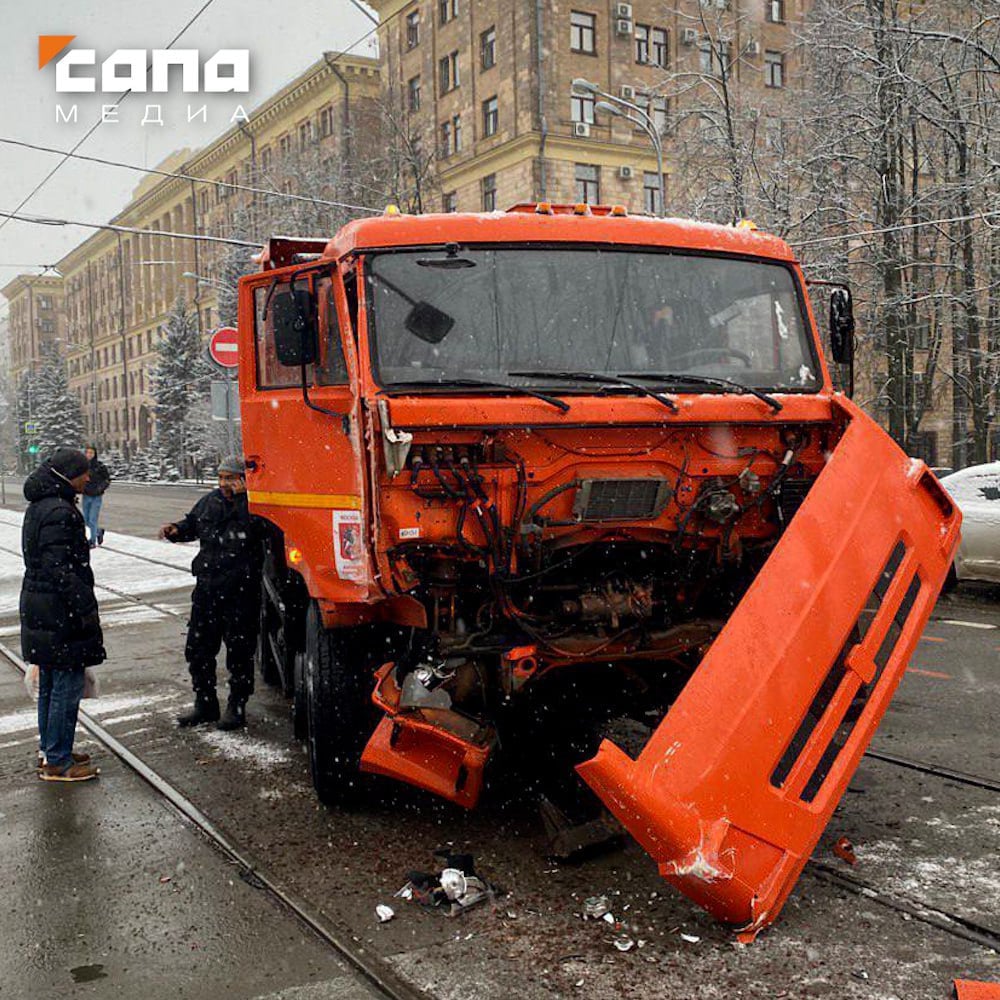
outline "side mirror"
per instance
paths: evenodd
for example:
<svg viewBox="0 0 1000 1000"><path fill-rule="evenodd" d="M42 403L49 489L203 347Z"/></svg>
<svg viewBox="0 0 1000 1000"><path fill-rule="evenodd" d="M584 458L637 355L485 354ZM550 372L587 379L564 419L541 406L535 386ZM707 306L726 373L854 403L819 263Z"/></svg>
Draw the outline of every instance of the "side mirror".
<svg viewBox="0 0 1000 1000"><path fill-rule="evenodd" d="M830 307L830 337L833 360L839 364L852 365L854 357L854 344L855 322L853 311L853 301L850 291L846 288L836 288L831 292Z"/></svg>
<svg viewBox="0 0 1000 1000"><path fill-rule="evenodd" d="M314 363L317 358L318 335L316 306L312 291L290 287L275 291L271 305L271 326L274 334L276 358L282 366L297 367Z"/></svg>
<svg viewBox="0 0 1000 1000"><path fill-rule="evenodd" d="M413 306L404 319L404 326L410 333L429 344L438 344L447 336L454 324L454 318L424 301L417 301Z"/></svg>

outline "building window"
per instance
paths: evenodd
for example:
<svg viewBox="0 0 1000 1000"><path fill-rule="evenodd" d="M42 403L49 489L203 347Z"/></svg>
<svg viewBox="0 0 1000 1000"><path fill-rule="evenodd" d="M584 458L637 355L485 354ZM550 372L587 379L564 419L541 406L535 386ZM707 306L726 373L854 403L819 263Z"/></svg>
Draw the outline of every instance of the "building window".
<svg viewBox="0 0 1000 1000"><path fill-rule="evenodd" d="M595 104L595 96L592 94L581 94L583 95L571 94L571 120L574 122L580 122L593 123L595 120L594 112Z"/></svg>
<svg viewBox="0 0 1000 1000"><path fill-rule="evenodd" d="M461 151L462 147L462 132L461 115L454 115L451 120L453 143L453 151L456 153Z"/></svg>
<svg viewBox="0 0 1000 1000"><path fill-rule="evenodd" d="M46 295L39 295L37 300L39 309L48 310L52 308L52 302L50 297Z"/></svg>
<svg viewBox="0 0 1000 1000"><path fill-rule="evenodd" d="M288 156L291 151L292 141L290 135L286 133L279 138L279 150L280 154L283 158Z"/></svg>
<svg viewBox="0 0 1000 1000"><path fill-rule="evenodd" d="M496 48L496 34L495 27L491 27L480 35L480 46L481 70L487 70L495 65L496 59L495 46Z"/></svg>
<svg viewBox="0 0 1000 1000"><path fill-rule="evenodd" d="M785 19L785 5L784 0L765 0L767 11L767 20L773 23L783 23Z"/></svg>
<svg viewBox="0 0 1000 1000"><path fill-rule="evenodd" d="M575 164L576 201L591 204L600 203L599 167L595 165L583 164Z"/></svg>
<svg viewBox="0 0 1000 1000"><path fill-rule="evenodd" d="M495 135L498 130L498 100L496 95L482 102L483 138Z"/></svg>
<svg viewBox="0 0 1000 1000"><path fill-rule="evenodd" d="M651 62L658 67L663 68L667 68L669 59L668 46L669 35L666 29L660 28L653 28L651 34Z"/></svg>
<svg viewBox="0 0 1000 1000"><path fill-rule="evenodd" d="M453 191L454 192L447 192L443 195L442 204L442 208L445 213L452 213L457 212L457 193Z"/></svg>
<svg viewBox="0 0 1000 1000"><path fill-rule="evenodd" d="M439 75L440 93L445 94L457 88L460 84L459 75L459 54L457 50L439 60Z"/></svg>
<svg viewBox="0 0 1000 1000"><path fill-rule="evenodd" d="M702 73L729 76L731 69L730 44L721 40L714 43L710 40L705 40L699 43L700 63Z"/></svg>
<svg viewBox="0 0 1000 1000"><path fill-rule="evenodd" d="M265 147L260 154L260 161L261 171L265 174L270 171L272 160L272 151L269 147Z"/></svg>
<svg viewBox="0 0 1000 1000"><path fill-rule="evenodd" d="M490 174L483 178L481 183L482 193L482 207L484 211L496 211L497 201L496 174Z"/></svg>
<svg viewBox="0 0 1000 1000"><path fill-rule="evenodd" d="M420 107L420 93L421 85L420 76L418 75L409 80L407 86L407 106L409 111L414 112L418 111Z"/></svg>
<svg viewBox="0 0 1000 1000"><path fill-rule="evenodd" d="M572 51L590 54L596 54L596 15L577 11L571 11L571 47Z"/></svg>
<svg viewBox="0 0 1000 1000"><path fill-rule="evenodd" d="M643 175L643 202L645 211L650 214L659 216L662 212L662 206L660 202L660 191L656 172L650 172L646 171Z"/></svg>
<svg viewBox="0 0 1000 1000"><path fill-rule="evenodd" d="M649 60L649 44L650 28L648 25L636 24L634 29L635 45L635 61L640 64L646 64Z"/></svg>
<svg viewBox="0 0 1000 1000"><path fill-rule="evenodd" d="M439 20L442 25L447 23L458 16L458 0L439 0L438 6L439 10Z"/></svg>
<svg viewBox="0 0 1000 1000"><path fill-rule="evenodd" d="M452 126L451 121L446 121L440 125L440 155L443 157L448 157L454 152L452 134Z"/></svg>
<svg viewBox="0 0 1000 1000"><path fill-rule="evenodd" d="M419 45L420 35L420 12L418 8L406 16L406 45L409 50Z"/></svg>
<svg viewBox="0 0 1000 1000"><path fill-rule="evenodd" d="M299 151L305 151L312 142L313 134L312 121L305 121L299 125L298 131L299 143Z"/></svg>
<svg viewBox="0 0 1000 1000"><path fill-rule="evenodd" d="M785 69L783 53L772 51L765 51L764 57L765 85L770 88L780 88L785 86Z"/></svg>
<svg viewBox="0 0 1000 1000"><path fill-rule="evenodd" d="M319 117L320 136L324 138L330 136L333 132L333 109L329 107L321 109Z"/></svg>
<svg viewBox="0 0 1000 1000"><path fill-rule="evenodd" d="M637 96L634 101L639 108L651 117L655 128L661 134L667 133L668 125L668 99L664 97L656 98L651 102L648 96Z"/></svg>

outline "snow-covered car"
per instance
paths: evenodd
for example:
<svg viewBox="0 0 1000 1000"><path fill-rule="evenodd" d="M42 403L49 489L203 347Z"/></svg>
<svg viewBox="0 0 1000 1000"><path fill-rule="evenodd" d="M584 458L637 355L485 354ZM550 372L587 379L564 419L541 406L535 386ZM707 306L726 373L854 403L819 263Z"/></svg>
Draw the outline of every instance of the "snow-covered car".
<svg viewBox="0 0 1000 1000"><path fill-rule="evenodd" d="M1000 582L1000 461L969 467L942 478L941 482L960 508L963 517L960 547L954 561L954 577L957 581L970 580Z"/></svg>

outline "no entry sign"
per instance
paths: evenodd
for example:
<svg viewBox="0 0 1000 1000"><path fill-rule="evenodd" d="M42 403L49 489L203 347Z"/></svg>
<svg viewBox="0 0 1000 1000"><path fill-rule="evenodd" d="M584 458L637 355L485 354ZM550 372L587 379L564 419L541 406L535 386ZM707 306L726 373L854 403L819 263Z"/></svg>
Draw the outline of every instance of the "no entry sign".
<svg viewBox="0 0 1000 1000"><path fill-rule="evenodd" d="M221 327L212 334L209 344L209 352L213 361L220 366L226 368L236 368L238 364L238 331L232 327Z"/></svg>

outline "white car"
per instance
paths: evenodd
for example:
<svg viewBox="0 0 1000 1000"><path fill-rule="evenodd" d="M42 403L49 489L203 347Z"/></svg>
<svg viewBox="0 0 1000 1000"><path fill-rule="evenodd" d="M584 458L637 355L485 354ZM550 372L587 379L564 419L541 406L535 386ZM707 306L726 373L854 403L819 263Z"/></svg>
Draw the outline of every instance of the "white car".
<svg viewBox="0 0 1000 1000"><path fill-rule="evenodd" d="M1000 461L969 467L942 478L941 482L958 506L963 516L961 542L954 564L954 574L957 581L970 580L1000 582Z"/></svg>

